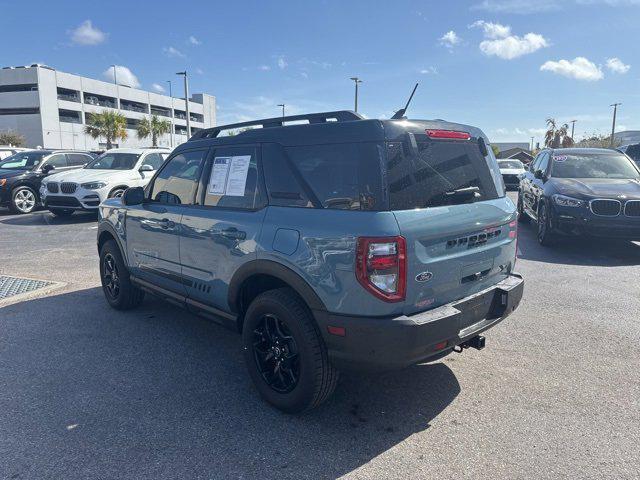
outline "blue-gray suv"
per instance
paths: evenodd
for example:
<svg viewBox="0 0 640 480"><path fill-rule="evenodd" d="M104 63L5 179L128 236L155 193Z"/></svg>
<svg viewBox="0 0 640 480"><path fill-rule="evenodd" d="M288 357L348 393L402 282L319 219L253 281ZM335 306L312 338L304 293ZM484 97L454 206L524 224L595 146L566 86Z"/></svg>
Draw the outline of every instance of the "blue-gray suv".
<svg viewBox="0 0 640 480"><path fill-rule="evenodd" d="M145 188L129 188L121 199L108 199L101 204L98 237L101 280L108 304L119 310L138 306L146 291L241 332L246 362L254 384L265 400L285 412L297 412L320 405L334 391L340 369L390 369L438 359L455 350L484 347L483 332L500 322L518 306L523 292L523 279L515 273L517 224L516 206L505 194L500 171L484 134L478 128L436 120L370 120L348 110L263 120L201 130L172 153Z"/></svg>

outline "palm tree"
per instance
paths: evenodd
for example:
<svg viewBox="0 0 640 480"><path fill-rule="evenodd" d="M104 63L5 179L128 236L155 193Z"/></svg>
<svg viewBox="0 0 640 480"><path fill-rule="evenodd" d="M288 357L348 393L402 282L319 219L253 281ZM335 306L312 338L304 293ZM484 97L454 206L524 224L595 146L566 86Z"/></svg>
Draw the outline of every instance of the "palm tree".
<svg viewBox="0 0 640 480"><path fill-rule="evenodd" d="M116 112L104 111L105 112L90 115L87 119L88 123L85 127L85 132L95 139L101 137L105 137L106 141L106 148L109 149L113 148L113 141L119 139L124 140L127 138L126 125L126 118L121 114Z"/></svg>
<svg viewBox="0 0 640 480"><path fill-rule="evenodd" d="M157 115L152 115L150 119L145 118L140 121L137 128L137 135L140 140L152 136L152 145L156 148L158 137L170 132L171 128L171 124L168 120L160 119Z"/></svg>
<svg viewBox="0 0 640 480"><path fill-rule="evenodd" d="M573 139L568 134L568 124L563 124L562 126L558 127L555 119L551 118L546 119L547 130L545 133L545 146L552 148L571 147L574 143Z"/></svg>

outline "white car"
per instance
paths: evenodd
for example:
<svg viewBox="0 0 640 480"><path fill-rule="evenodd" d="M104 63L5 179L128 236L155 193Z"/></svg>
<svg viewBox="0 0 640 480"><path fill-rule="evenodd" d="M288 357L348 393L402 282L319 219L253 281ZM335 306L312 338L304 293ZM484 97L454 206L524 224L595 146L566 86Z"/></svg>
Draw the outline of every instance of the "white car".
<svg viewBox="0 0 640 480"><path fill-rule="evenodd" d="M8 146L0 145L0 160L2 160L16 153L29 150L30 149Z"/></svg>
<svg viewBox="0 0 640 480"><path fill-rule="evenodd" d="M62 216L71 214L77 210L97 210L101 202L107 198L120 197L127 188L146 185L170 153L170 150L160 148L138 149L116 148L107 151L81 169L49 175L43 182L40 191L42 202L46 208L56 215Z"/></svg>
<svg viewBox="0 0 640 480"><path fill-rule="evenodd" d="M518 189L521 175L525 173L525 167L523 163L518 160L512 159L498 159L498 165L505 185L507 189L511 188Z"/></svg>

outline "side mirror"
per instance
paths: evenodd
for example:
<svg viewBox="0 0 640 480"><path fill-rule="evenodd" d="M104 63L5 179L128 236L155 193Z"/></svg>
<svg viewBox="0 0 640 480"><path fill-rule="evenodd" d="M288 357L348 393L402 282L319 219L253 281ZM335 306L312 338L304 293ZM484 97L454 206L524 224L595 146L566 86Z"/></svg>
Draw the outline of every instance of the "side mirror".
<svg viewBox="0 0 640 480"><path fill-rule="evenodd" d="M537 170L534 172L534 176L537 180L538 179L544 180L544 172L543 174L542 170Z"/></svg>
<svg viewBox="0 0 640 480"><path fill-rule="evenodd" d="M122 197L122 201L124 205L128 206L139 205L143 203L145 194L143 187L131 187L126 189Z"/></svg>
<svg viewBox="0 0 640 480"><path fill-rule="evenodd" d="M149 172L154 171L153 167L151 165L147 164L144 164L146 165L142 165L139 169L139 172Z"/></svg>
<svg viewBox="0 0 640 480"><path fill-rule="evenodd" d="M53 170L55 170L55 168L54 166L50 164L46 164L41 169L44 174L47 175Z"/></svg>

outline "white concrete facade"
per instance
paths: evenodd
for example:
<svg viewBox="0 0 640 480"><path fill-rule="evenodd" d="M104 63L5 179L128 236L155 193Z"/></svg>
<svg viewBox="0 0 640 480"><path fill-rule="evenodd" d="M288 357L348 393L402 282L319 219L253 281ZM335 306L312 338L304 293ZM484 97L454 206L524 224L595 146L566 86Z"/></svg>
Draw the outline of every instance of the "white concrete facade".
<svg viewBox="0 0 640 480"><path fill-rule="evenodd" d="M25 136L27 147L33 147L96 150L105 148L105 138L95 139L83 132L89 115L107 110L118 111L127 118L127 140L116 140L117 146L137 148L151 146L151 138L138 139L136 125L139 120L154 114L173 123L174 128L172 137L168 134L158 139L158 145L167 147L179 145L187 140L186 129L185 100L58 71L50 67L36 65L28 67L13 67L0 69L0 131L13 130ZM192 95L189 102L191 133L216 125L216 98L211 95L201 93ZM177 78L176 85L181 87L181 81Z"/></svg>

